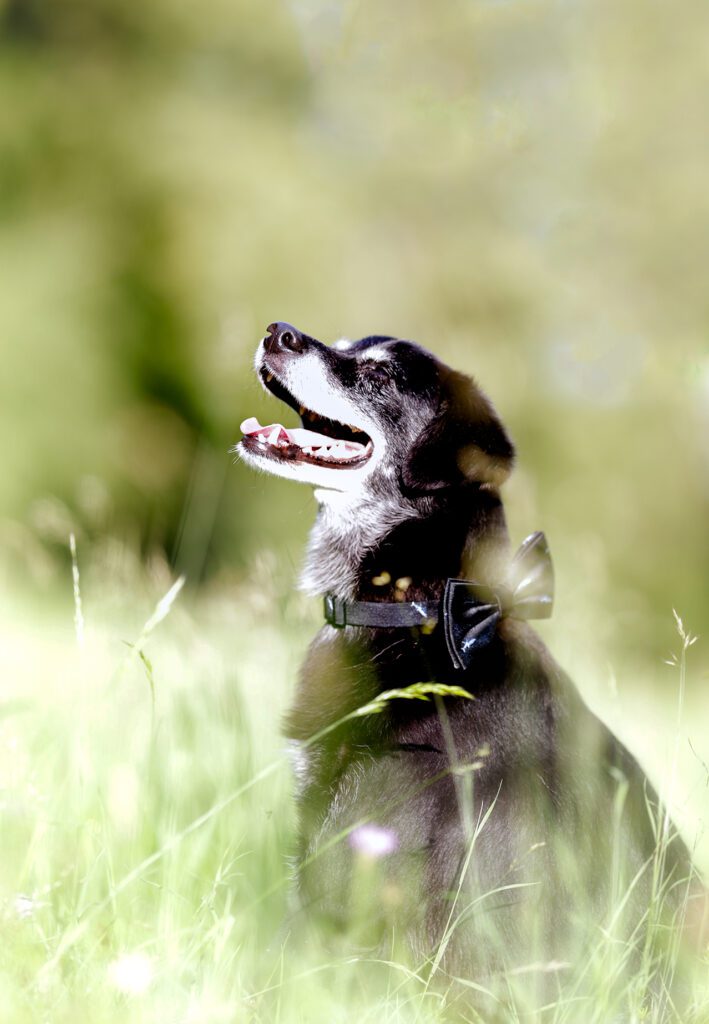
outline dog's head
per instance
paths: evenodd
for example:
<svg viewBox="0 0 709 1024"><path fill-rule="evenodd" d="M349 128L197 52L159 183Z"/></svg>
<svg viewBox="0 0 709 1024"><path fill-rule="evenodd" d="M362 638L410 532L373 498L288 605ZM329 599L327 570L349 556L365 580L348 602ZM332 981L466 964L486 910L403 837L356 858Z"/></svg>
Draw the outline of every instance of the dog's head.
<svg viewBox="0 0 709 1024"><path fill-rule="evenodd" d="M322 499L331 491L356 495L360 501L386 494L414 500L422 496L443 495L466 484L497 488L510 472L515 449L490 402L470 378L451 369L416 344L385 336L371 336L356 342L340 341L330 348L285 323L273 323L257 351L255 365L261 384L300 416L301 427L288 428L277 423L262 427L254 417L242 423L243 437L237 449L247 463L274 474L316 486Z"/></svg>

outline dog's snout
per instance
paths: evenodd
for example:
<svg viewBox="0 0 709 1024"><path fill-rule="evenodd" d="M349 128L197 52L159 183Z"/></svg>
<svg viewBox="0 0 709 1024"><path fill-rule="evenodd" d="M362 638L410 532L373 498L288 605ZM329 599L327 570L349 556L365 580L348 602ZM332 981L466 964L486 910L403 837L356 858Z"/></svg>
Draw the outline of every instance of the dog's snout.
<svg viewBox="0 0 709 1024"><path fill-rule="evenodd" d="M283 322L276 322L269 325L268 334L264 341L266 351L273 353L282 350L298 353L303 352L307 346L308 338L290 324Z"/></svg>

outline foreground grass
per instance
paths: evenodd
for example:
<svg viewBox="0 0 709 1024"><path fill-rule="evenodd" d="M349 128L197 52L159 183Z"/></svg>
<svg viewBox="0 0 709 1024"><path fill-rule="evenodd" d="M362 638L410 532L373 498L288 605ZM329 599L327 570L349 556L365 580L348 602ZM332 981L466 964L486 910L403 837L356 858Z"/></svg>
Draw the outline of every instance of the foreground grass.
<svg viewBox="0 0 709 1024"><path fill-rule="evenodd" d="M70 581L60 614L4 607L2 691L0 709L0 804L3 822L0 867L0 1021L189 1022L435 1021L444 1019L451 989L428 981L434 963L409 965L394 956L387 962L356 955L351 947L325 948L317 935L303 936L292 900L290 859L294 831L290 771L278 727L298 661L316 622L316 609L294 597L267 560L254 567L254 580L216 588L197 598L177 587L160 560L143 568L124 550L107 547L78 557L73 606ZM595 952L581 965L536 964L504 980L509 999L495 1020L545 1020L567 1024L629 1020L709 1021L706 959L691 963L689 1004L680 1012L649 994L668 968L648 956L630 982L615 984L629 951L600 928ZM564 980L544 1011L530 1012L535 975L560 974ZM474 987L485 979L462 979Z"/></svg>

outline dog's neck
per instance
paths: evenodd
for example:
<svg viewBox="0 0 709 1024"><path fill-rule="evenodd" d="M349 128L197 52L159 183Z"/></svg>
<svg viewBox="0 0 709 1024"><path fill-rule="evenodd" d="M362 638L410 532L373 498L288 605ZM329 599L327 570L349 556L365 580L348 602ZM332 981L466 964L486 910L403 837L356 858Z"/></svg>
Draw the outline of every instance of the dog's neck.
<svg viewBox="0 0 709 1024"><path fill-rule="evenodd" d="M369 503L355 500L347 493L331 491L318 493L319 511L311 532L303 571L300 580L300 588L312 597L330 592L345 599L353 599L358 595L363 559L402 523L415 521L421 514L413 504L405 501L379 498L376 502Z"/></svg>
<svg viewBox="0 0 709 1024"><path fill-rule="evenodd" d="M312 531L305 564L300 583L302 590L313 596L328 593L347 600L413 601L440 597L447 578L459 577L492 583L502 577L502 568L509 554L509 541L502 504L496 492L470 486L463 501L459 491L454 502L447 502L444 497L423 498L417 501L379 499L375 502L354 504L347 496L332 492L321 498L320 509Z"/></svg>

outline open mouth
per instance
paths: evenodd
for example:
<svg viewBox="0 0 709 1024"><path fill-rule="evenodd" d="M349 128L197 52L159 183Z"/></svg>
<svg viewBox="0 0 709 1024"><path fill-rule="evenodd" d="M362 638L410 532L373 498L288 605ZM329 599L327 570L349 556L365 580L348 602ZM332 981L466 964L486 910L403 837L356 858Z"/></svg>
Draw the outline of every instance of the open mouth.
<svg viewBox="0 0 709 1024"><path fill-rule="evenodd" d="M276 422L263 427L255 417L248 418L240 425L243 436L242 443L247 450L263 456L281 461L304 463L331 468L353 468L361 465L369 459L373 450L372 440L361 428L330 419L301 405L298 401L270 371L263 367L259 371L260 379L268 390L300 415L302 427L287 428Z"/></svg>

